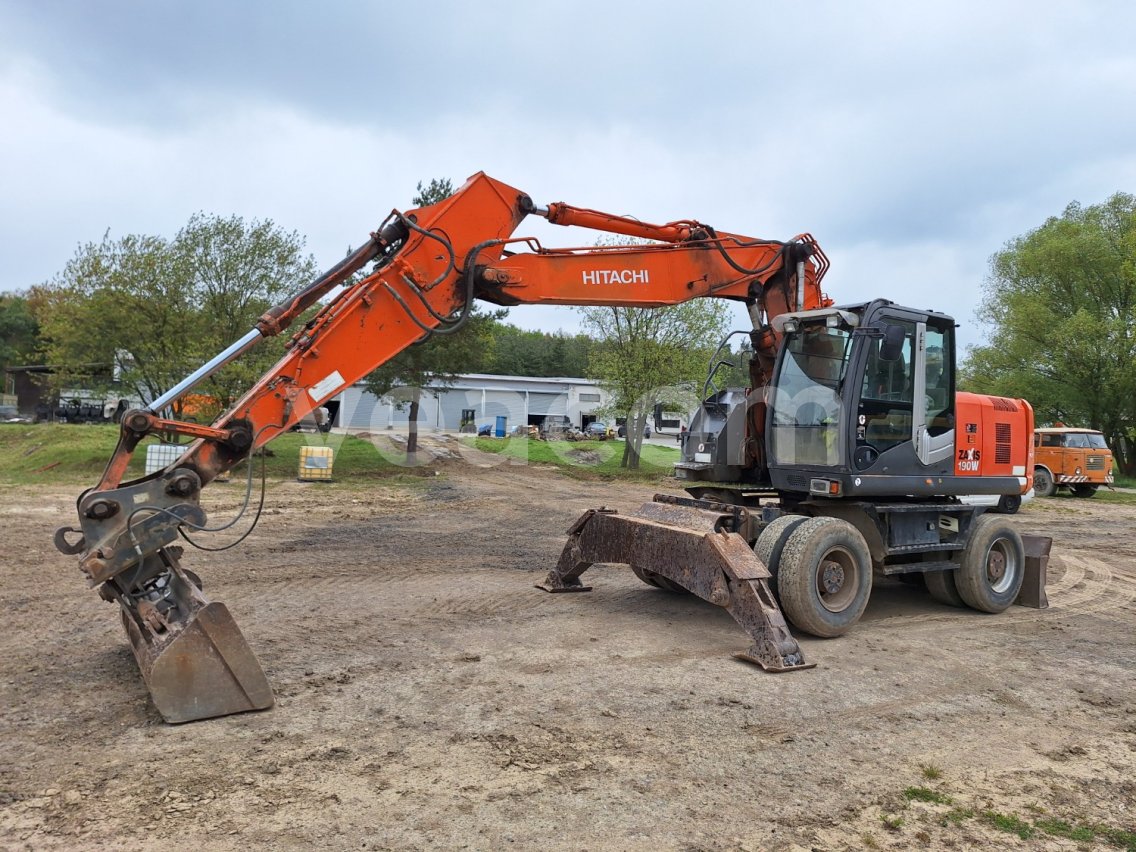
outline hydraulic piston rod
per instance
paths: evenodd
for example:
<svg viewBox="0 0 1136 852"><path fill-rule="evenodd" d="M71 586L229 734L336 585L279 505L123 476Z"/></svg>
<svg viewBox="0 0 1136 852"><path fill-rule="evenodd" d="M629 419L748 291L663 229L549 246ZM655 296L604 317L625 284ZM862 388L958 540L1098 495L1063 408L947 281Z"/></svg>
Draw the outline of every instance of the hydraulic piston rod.
<svg viewBox="0 0 1136 852"><path fill-rule="evenodd" d="M239 339L150 404L147 409L156 414L160 413L163 409L177 400L200 382L208 378L254 346L263 336L259 329L254 328Z"/></svg>

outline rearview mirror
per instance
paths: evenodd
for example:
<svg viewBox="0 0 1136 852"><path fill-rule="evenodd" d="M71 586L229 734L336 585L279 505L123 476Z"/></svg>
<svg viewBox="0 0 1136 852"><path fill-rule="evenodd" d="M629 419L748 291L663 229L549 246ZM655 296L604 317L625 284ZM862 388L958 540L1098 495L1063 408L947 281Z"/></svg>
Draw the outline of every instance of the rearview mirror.
<svg viewBox="0 0 1136 852"><path fill-rule="evenodd" d="M881 361L892 362L900 360L906 336L903 326L887 325L883 329L883 341L880 348L879 357Z"/></svg>

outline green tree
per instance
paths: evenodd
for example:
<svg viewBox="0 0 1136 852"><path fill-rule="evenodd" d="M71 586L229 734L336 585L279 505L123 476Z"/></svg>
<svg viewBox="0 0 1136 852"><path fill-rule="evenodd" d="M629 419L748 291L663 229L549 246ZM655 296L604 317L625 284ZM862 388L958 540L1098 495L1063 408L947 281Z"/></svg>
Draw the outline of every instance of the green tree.
<svg viewBox="0 0 1136 852"><path fill-rule="evenodd" d="M735 346L725 348L718 358L721 364L714 376L713 387L720 389L730 387L747 388L751 386L752 380L749 369L750 363L753 357L753 348L748 334L735 336L731 342ZM741 342L736 341L740 336Z"/></svg>
<svg viewBox="0 0 1136 852"><path fill-rule="evenodd" d="M199 312L200 336L205 361L246 333L267 309L310 281L319 273L314 258L304 253L304 238L294 231L286 232L269 220L246 221L238 216L209 216L196 213L171 243L179 272L189 283L193 307ZM209 379L202 387L202 392L216 399L222 407L228 407L272 367L283 354L288 332L265 341ZM308 318L307 314L296 321L297 327Z"/></svg>
<svg viewBox="0 0 1136 852"><path fill-rule="evenodd" d="M1136 197L1119 192L1098 206L1068 205L1062 216L1049 218L1041 227L1011 241L992 258L979 319L990 326L989 344L970 349L962 375L965 389L1029 399L1040 423L1063 422L1102 430L1116 453L1119 467L1130 475L1136 467L1131 448L1136 432Z"/></svg>
<svg viewBox="0 0 1136 852"><path fill-rule="evenodd" d="M589 355L596 342L585 334L570 335L560 331L554 333L532 330L524 330L509 324L497 322L491 328L493 340L488 362L483 367L485 372L501 375L518 375L548 377L553 376L583 376L587 369Z"/></svg>
<svg viewBox="0 0 1136 852"><path fill-rule="evenodd" d="M689 396L689 387L696 384L700 388L706 373L708 359L725 332L728 312L724 302L710 299L699 299L684 304L656 309L613 307L581 307L585 327L599 340L589 364L589 376L597 380L611 397L608 408L612 414L626 418L627 432L621 465L635 470L639 467L641 442L648 415L657 403L669 401L668 396L681 388Z"/></svg>
<svg viewBox="0 0 1136 852"><path fill-rule="evenodd" d="M171 240L149 235L130 235L81 246L62 272L40 289L36 301L46 363L54 368L53 383L57 388L80 385L94 392L116 389L119 393L152 400L249 329L269 306L315 275L315 262L302 254L303 239L270 223L198 214ZM200 386L198 400L211 400L214 408L226 407L282 354L286 335L265 342ZM175 406L175 416L183 416L185 400Z"/></svg>
<svg viewBox="0 0 1136 852"><path fill-rule="evenodd" d="M0 374L6 367L26 363L33 358L38 344L39 332L38 324L33 315L28 299L18 294L0 294Z"/></svg>
<svg viewBox="0 0 1136 852"><path fill-rule="evenodd" d="M364 378L363 383L368 391L377 396L387 396L400 387L406 389L395 397L394 404L399 408L408 407L407 461L413 461L418 447L418 418L423 390L428 385L434 388L444 388L452 385L458 374L479 371L486 360L492 341L492 326L505 312L485 312L475 307L468 316L464 325L453 333L444 335L432 335L408 348ZM432 179L425 187L420 181L411 204L421 207L438 203L454 193L450 179Z"/></svg>

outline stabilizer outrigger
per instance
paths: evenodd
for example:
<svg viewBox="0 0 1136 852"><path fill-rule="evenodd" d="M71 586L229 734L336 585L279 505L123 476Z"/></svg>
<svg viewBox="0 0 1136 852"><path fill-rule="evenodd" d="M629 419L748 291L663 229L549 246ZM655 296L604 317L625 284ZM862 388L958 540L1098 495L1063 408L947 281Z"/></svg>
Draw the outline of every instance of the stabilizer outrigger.
<svg viewBox="0 0 1136 852"><path fill-rule="evenodd" d="M727 611L753 641L748 648L734 656L755 663L770 672L784 672L814 667L804 657L785 620L769 586L771 575L740 531L755 521L744 507L710 501L655 495L654 501L643 504L635 514L621 515L610 509L589 510L568 529L569 538L558 563L539 588L552 592L582 592L592 590L580 582L581 575L594 564L625 563L646 583L677 591L686 590Z"/></svg>

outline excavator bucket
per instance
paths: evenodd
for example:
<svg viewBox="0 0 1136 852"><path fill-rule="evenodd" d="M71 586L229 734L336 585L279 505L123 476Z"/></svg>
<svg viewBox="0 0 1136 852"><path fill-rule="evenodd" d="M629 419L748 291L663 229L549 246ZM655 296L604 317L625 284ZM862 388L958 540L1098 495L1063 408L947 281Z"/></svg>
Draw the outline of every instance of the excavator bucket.
<svg viewBox="0 0 1136 852"><path fill-rule="evenodd" d="M258 662L224 603L208 601L192 577L183 571L167 548L164 560L168 569L150 587L150 596L139 599L119 600L123 622L142 675L156 707L167 723L187 722L272 707L274 694Z"/></svg>
<svg viewBox="0 0 1136 852"><path fill-rule="evenodd" d="M687 591L727 611L750 637L750 646L734 655L774 673L810 668L789 629L769 586L770 573L737 530L750 521L745 508L656 494L654 502L646 503L633 515L621 515L609 509L589 510L568 530L569 539L557 565L538 588L551 592L589 592L579 578L592 564L613 563L630 565L635 574L652 585Z"/></svg>

